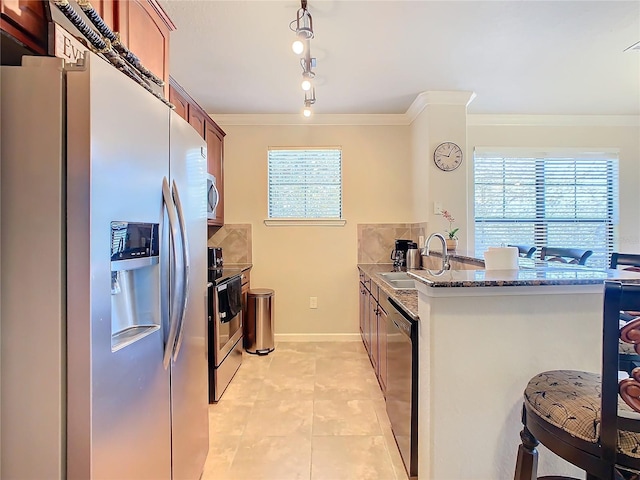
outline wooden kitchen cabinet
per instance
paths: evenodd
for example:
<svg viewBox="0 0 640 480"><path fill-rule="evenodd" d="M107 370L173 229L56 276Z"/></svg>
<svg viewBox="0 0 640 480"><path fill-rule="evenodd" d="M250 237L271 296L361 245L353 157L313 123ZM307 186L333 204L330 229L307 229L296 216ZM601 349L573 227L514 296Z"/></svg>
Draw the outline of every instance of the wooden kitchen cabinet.
<svg viewBox="0 0 640 480"><path fill-rule="evenodd" d="M225 134L216 123L207 116L205 123L205 137L207 144L208 172L216 177L216 184L219 194L219 202L216 211L216 219L208 221L209 225L220 226L224 225L224 138Z"/></svg>
<svg viewBox="0 0 640 480"><path fill-rule="evenodd" d="M178 89L175 85L172 79L169 86L169 102L175 106L175 112L180 116L187 121L189 121L189 103L187 99Z"/></svg>
<svg viewBox="0 0 640 480"><path fill-rule="evenodd" d="M48 6L45 2L30 0L1 0L0 5L0 29L24 45L35 53L43 55L47 53L47 45L48 23L47 18L48 14L47 10Z"/></svg>
<svg viewBox="0 0 640 480"><path fill-rule="evenodd" d="M359 326L364 345L368 353L373 368L380 385L382 392L386 394L387 372L387 313L379 302L380 295L386 295L373 280L361 271L359 275Z"/></svg>
<svg viewBox="0 0 640 480"><path fill-rule="evenodd" d="M241 291L242 301L242 305L243 321L247 322L246 321L248 313L247 308L248 310L248 292L250 288L250 274L249 269L241 274L242 286Z"/></svg>
<svg viewBox="0 0 640 480"><path fill-rule="evenodd" d="M174 79L170 77L169 94L169 101L174 104L176 113L189 122L196 131L207 141L207 169L209 173L215 176L219 197L219 202L216 211L216 218L208 221L208 225L219 226L224 225L224 139L225 133L197 103Z"/></svg>
<svg viewBox="0 0 640 480"><path fill-rule="evenodd" d="M188 121L198 133L202 138L206 138L205 131L205 113L196 108L189 108L188 115Z"/></svg>
<svg viewBox="0 0 640 480"><path fill-rule="evenodd" d="M90 3L113 32L119 33L122 43L139 58L142 64L165 82L164 95L168 97L169 61L169 35L176 27L156 0L94 0ZM50 14L47 8L57 8L47 2L35 0L1 0L0 5L0 29L34 52L40 54L48 54L48 18ZM79 8L73 4L75 10L79 12Z"/></svg>
<svg viewBox="0 0 640 480"><path fill-rule="evenodd" d="M360 285L360 316L361 332L362 338L365 348L369 355L371 355L370 336L370 318L369 314L370 300L370 293L368 287L370 281L364 273Z"/></svg>
<svg viewBox="0 0 640 480"><path fill-rule="evenodd" d="M378 304L377 325L378 351L378 359L377 364L378 368L377 373L378 380L383 393L386 394L387 370L387 324L388 318L387 314L380 304Z"/></svg>
<svg viewBox="0 0 640 480"><path fill-rule="evenodd" d="M378 357L379 353L378 334L377 322L378 308L377 293L374 295L374 285L376 292L378 287L372 281L371 287L372 287L369 299L369 317L370 339L370 360L377 376L378 370Z"/></svg>
<svg viewBox="0 0 640 480"><path fill-rule="evenodd" d="M120 34L121 40L140 60L143 65L165 82L164 92L165 98L169 93L169 33L177 28L156 0L121 0L113 3L116 10L117 20L117 30Z"/></svg>

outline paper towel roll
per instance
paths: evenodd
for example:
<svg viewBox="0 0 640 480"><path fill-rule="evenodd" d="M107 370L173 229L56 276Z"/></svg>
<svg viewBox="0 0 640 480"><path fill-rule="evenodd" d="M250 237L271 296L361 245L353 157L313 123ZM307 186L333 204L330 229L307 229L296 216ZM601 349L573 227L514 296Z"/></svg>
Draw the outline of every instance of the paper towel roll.
<svg viewBox="0 0 640 480"><path fill-rule="evenodd" d="M518 259L519 253L517 247L491 247L484 253L485 265L485 270L514 270L518 269Z"/></svg>

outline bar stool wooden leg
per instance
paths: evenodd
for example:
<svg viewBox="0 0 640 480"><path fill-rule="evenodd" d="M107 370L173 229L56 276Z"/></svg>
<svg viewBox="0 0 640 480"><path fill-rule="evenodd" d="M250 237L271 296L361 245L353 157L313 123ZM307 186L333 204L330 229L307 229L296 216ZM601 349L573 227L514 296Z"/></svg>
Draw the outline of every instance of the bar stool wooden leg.
<svg viewBox="0 0 640 480"><path fill-rule="evenodd" d="M539 443L537 439L530 432L525 425L520 433L521 440L522 442L518 449L516 466L514 480L537 480L538 453L536 448ZM524 411L523 413L523 421L524 419Z"/></svg>

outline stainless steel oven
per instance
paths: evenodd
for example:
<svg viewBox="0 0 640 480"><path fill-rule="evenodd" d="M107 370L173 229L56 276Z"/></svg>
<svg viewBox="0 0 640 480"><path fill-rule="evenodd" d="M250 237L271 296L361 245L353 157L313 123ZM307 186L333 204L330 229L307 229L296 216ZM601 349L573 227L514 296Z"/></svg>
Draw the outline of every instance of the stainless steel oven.
<svg viewBox="0 0 640 480"><path fill-rule="evenodd" d="M241 276L236 276L217 284L213 282L209 283L209 304L208 308L209 340L209 399L210 403L218 402L241 364L242 360L242 342L243 328L241 282Z"/></svg>
<svg viewBox="0 0 640 480"><path fill-rule="evenodd" d="M409 479L417 479L418 459L418 328L418 323L405 315L403 309L395 303L394 299L382 296L381 303L388 314L387 333L387 370L386 409L391 424L392 430L408 475Z"/></svg>

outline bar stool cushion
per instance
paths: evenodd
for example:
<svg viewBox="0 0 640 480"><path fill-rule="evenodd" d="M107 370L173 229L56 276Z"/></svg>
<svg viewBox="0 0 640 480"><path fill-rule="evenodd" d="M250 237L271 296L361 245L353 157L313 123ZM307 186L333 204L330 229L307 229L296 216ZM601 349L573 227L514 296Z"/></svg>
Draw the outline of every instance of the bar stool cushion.
<svg viewBox="0 0 640 480"><path fill-rule="evenodd" d="M547 422L561 429L578 438L591 443L598 443L600 432L600 407L601 375L588 372L565 370L555 370L541 373L532 378L525 389L524 400L534 412ZM626 431L619 431L618 452L631 457L640 458L640 434ZM634 411L619 398L618 409L630 412Z"/></svg>

